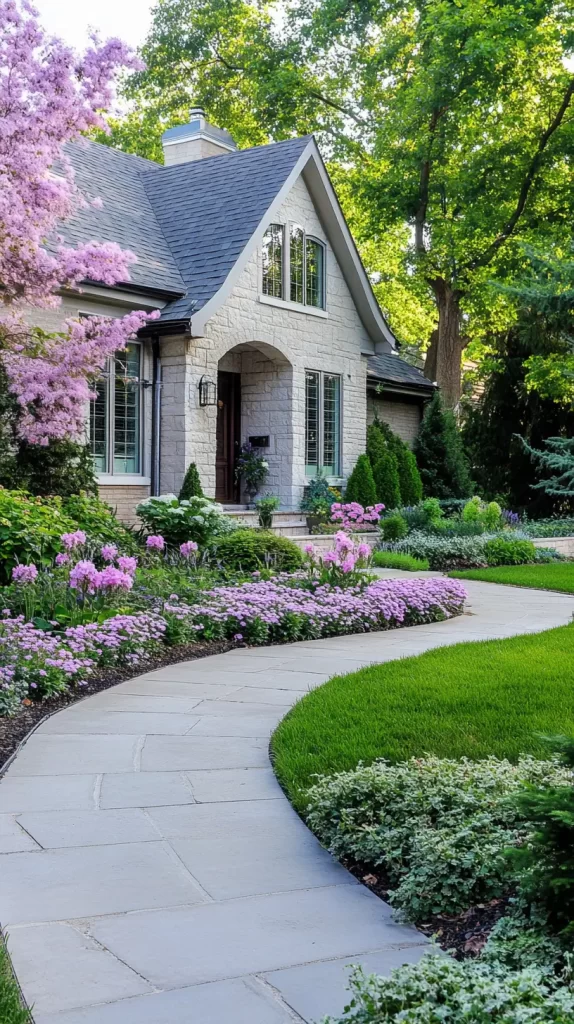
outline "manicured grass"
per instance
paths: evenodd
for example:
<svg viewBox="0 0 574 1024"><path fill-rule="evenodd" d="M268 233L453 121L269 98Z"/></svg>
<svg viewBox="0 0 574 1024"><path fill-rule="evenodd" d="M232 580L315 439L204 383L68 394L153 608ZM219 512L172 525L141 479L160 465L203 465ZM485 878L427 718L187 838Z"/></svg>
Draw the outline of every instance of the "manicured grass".
<svg viewBox="0 0 574 1024"><path fill-rule="evenodd" d="M19 990L11 970L10 962L0 934L0 1024L32 1024L32 1019L27 1009L22 1006Z"/></svg>
<svg viewBox="0 0 574 1024"><path fill-rule="evenodd" d="M567 593L574 593L574 562L554 563L511 566L460 571L454 571L448 574L455 578L478 580L495 583L526 587L560 591Z"/></svg>
<svg viewBox="0 0 574 1024"><path fill-rule="evenodd" d="M548 756L542 735L574 734L574 626L565 626L542 633L500 640L461 644L339 676L305 696L281 722L272 739L275 772L296 807L305 809L304 793L316 773L327 774L354 768L360 760L368 764L380 756L395 761L430 753L449 758L469 757L476 760L492 754L514 760L523 752Z"/></svg>
<svg viewBox="0 0 574 1024"><path fill-rule="evenodd" d="M382 551L377 551L373 554L372 563L374 567L381 568L387 568L411 571L425 571L429 570L429 564L428 560L415 558L407 554Z"/></svg>

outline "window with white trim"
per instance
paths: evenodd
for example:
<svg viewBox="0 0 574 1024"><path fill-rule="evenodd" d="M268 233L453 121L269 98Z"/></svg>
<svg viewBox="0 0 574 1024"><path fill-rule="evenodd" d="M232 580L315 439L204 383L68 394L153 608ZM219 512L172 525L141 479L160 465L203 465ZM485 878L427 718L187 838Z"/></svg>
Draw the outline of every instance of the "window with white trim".
<svg viewBox="0 0 574 1024"><path fill-rule="evenodd" d="M263 273L262 286L263 294L279 299L283 299L283 267L284 259L283 250L284 228L279 224L271 224L265 234L263 242Z"/></svg>
<svg viewBox="0 0 574 1024"><path fill-rule="evenodd" d="M90 443L97 473L111 475L141 474L142 455L141 404L141 375L142 345L133 341L108 361L104 373L96 385L97 397L90 402L89 427Z"/></svg>
<svg viewBox="0 0 574 1024"><path fill-rule="evenodd" d="M285 244L285 227L280 224L271 224L264 235L262 254L262 291L263 295L323 310L326 308L325 296L326 264L324 243L318 239L306 234L303 228L292 222L288 227L288 245Z"/></svg>
<svg viewBox="0 0 574 1024"><path fill-rule="evenodd" d="M340 472L341 400L341 376L321 371L307 370L305 376L305 471L307 477L315 477L322 471L328 476L338 476Z"/></svg>

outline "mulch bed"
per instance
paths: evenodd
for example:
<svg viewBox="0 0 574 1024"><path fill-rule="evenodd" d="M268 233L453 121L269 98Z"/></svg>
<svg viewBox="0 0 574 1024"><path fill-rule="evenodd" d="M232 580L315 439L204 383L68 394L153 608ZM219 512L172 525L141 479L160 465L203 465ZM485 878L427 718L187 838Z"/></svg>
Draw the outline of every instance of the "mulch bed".
<svg viewBox="0 0 574 1024"><path fill-rule="evenodd" d="M434 938L438 945L443 949L451 952L459 960L478 956L482 950L494 925L507 911L509 898L494 900L486 904L480 904L457 915L438 914L425 921L416 923L417 928L430 938ZM372 868L363 864L345 862L347 869L381 899L387 901L390 887L388 878L380 867Z"/></svg>
<svg viewBox="0 0 574 1024"><path fill-rule="evenodd" d="M107 689L121 682L175 663L202 658L236 649L238 644L228 641L187 644L164 649L138 666L116 666L95 671L86 684L42 701L25 704L15 717L0 717L0 776L6 762L32 729L44 718L86 697Z"/></svg>

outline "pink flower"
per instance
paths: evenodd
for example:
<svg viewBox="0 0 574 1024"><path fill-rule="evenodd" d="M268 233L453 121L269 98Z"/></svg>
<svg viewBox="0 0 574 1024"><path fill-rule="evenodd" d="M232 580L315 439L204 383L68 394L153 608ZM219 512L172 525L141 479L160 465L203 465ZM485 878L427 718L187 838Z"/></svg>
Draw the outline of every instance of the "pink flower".
<svg viewBox="0 0 574 1024"><path fill-rule="evenodd" d="M311 556L315 553L314 545L310 542L304 545L304 551L307 555Z"/></svg>
<svg viewBox="0 0 574 1024"><path fill-rule="evenodd" d="M72 589L76 589L84 592L93 593L97 584L99 574L94 564L88 560L80 560L73 568L70 573L69 584Z"/></svg>
<svg viewBox="0 0 574 1024"><path fill-rule="evenodd" d="M133 586L133 580L132 576L111 565L107 565L97 576L96 585L98 589L119 589L130 590Z"/></svg>
<svg viewBox="0 0 574 1024"><path fill-rule="evenodd" d="M188 558L193 554L198 551L198 544L190 540L190 541L185 542L180 545L180 553L183 557Z"/></svg>
<svg viewBox="0 0 574 1024"><path fill-rule="evenodd" d="M360 558L366 558L370 556L371 550L368 544L361 542L357 548L357 556Z"/></svg>
<svg viewBox="0 0 574 1024"><path fill-rule="evenodd" d="M65 553L59 553L55 559L55 566L61 566L67 564L70 560L69 554Z"/></svg>
<svg viewBox="0 0 574 1024"><path fill-rule="evenodd" d="M136 572L138 559L136 557L128 556L118 556L117 563L122 572L126 573L133 576Z"/></svg>
<svg viewBox="0 0 574 1024"><path fill-rule="evenodd" d="M163 537L159 535L149 535L146 540L146 546L148 550L152 550L163 551L165 547L165 541Z"/></svg>
<svg viewBox="0 0 574 1024"><path fill-rule="evenodd" d="M107 544L101 547L101 556L105 562L113 562L118 552L117 546L113 544Z"/></svg>
<svg viewBox="0 0 574 1024"><path fill-rule="evenodd" d="M16 582L24 584L34 582L38 575L38 571L34 563L27 565L17 565L12 568L12 579Z"/></svg>
<svg viewBox="0 0 574 1024"><path fill-rule="evenodd" d="M68 551L72 550L85 544L86 540L86 536L85 532L81 530L76 530L78 531L62 534L60 538Z"/></svg>

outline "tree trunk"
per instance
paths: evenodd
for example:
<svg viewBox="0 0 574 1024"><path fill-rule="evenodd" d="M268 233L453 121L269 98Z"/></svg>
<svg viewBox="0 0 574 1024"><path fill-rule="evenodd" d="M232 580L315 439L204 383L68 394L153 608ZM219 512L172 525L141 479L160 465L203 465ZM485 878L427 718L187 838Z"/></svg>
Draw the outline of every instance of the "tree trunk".
<svg viewBox="0 0 574 1024"><path fill-rule="evenodd" d="M425 355L424 374L427 378L433 382L436 382L437 361L438 330L435 329L431 335L429 345Z"/></svg>
<svg viewBox="0 0 574 1024"><path fill-rule="evenodd" d="M442 279L436 279L431 282L437 305L438 315L438 328L433 334L427 358L430 371L434 370L434 378L440 386L442 398L446 407L453 409L458 405L461 394L461 371L462 355L465 340L461 333L460 293L452 289L450 285ZM425 376L431 375L425 362Z"/></svg>

